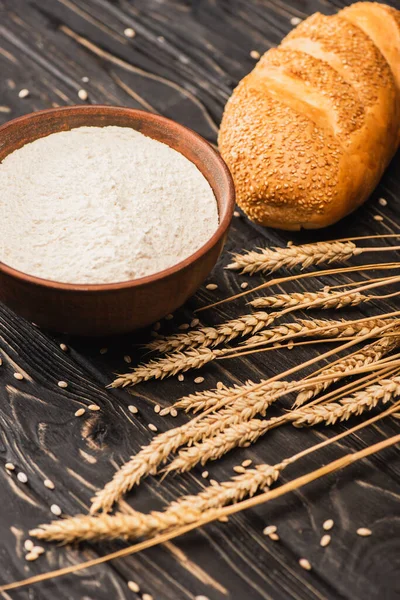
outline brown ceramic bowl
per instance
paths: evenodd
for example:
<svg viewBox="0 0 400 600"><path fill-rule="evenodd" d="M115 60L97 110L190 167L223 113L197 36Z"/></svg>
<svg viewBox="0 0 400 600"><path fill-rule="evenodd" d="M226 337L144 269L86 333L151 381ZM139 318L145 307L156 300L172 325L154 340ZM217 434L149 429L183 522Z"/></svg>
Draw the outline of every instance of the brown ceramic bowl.
<svg viewBox="0 0 400 600"><path fill-rule="evenodd" d="M41 326L56 331L82 335L103 335L127 332L146 326L178 308L199 288L214 266L222 249L234 208L234 185L227 167L216 151L202 138L192 131L166 118L141 111L127 108L94 105L90 106L74 106L40 111L13 120L0 127L0 162L10 153L27 143L50 134L82 126L105 126L112 125L130 127L166 144L180 152L197 166L212 187L217 201L219 213L219 227L207 243L191 256L172 267L153 275L120 283L99 285L68 284L55 282L31 276L0 263L0 300L19 314Z"/></svg>

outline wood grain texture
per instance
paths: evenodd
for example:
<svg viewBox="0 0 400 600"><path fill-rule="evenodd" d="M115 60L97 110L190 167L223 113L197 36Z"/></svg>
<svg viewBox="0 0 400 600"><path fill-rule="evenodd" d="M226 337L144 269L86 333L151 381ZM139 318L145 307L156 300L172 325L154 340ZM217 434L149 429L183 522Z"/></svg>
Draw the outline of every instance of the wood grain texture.
<svg viewBox="0 0 400 600"><path fill-rule="evenodd" d="M224 104L237 81L252 68L251 49L261 52L278 43L291 28L291 17L303 18L317 10L330 15L347 3L334 0L135 0L0 0L0 122L37 109L78 103L78 89L87 89L90 103L107 103L143 108L168 116L196 130L214 144ZM24 561L23 542L30 527L50 519L50 504L58 503L66 515L87 510L91 495L111 477L115 469L153 436L147 426L150 421L162 430L185 419L162 419L153 412L155 402L165 406L185 393L214 385L217 381L238 382L273 374L319 352L322 348L276 352L226 361L216 361L204 370L205 383L195 387L191 373L183 381L150 382L133 388L133 392L105 389L115 372L126 366L122 357L128 353L135 364L139 359L136 343L149 339L149 331L117 339L92 341L48 335L0 306L0 449L1 463L12 462L29 477L26 485L0 467L0 554L2 583L99 555L123 546L123 542L68 548L48 547L46 554L33 563ZM210 525L170 544L71 576L8 594L4 598L37 600L72 599L99 600L141 598L126 586L131 579L156 600L192 600L201 593L211 600L250 600L395 599L400 597L400 461L398 449L394 448L266 506L232 517L227 524ZM359 211L328 231L287 235L255 226L243 217L235 218L224 255L209 280L220 285L214 293L203 288L162 328L165 332L192 318L194 308L239 291L241 282L260 283L263 277L248 278L222 269L229 262L229 252L266 244L271 245L357 235L400 232L399 158L395 158L371 200ZM298 430L288 427L275 430L251 448L236 451L207 468L214 479L223 480L233 475L232 467L247 458L257 462L274 462L339 431L341 427ZM199 468L189 474L165 479L150 478L126 498L130 505L141 510L160 507L179 494L199 490L205 484ZM386 420L286 470L284 480L398 432L398 421ZM203 323L215 323L239 315L245 302L236 302L202 314ZM397 298L342 313L355 317L397 307ZM323 550L319 545L324 519L334 518L331 544ZM281 541L273 542L261 533L266 524L277 524ZM95 402L102 410L74 418L74 411ZM285 286L287 290L317 289L318 281ZM298 558L307 557L314 567L310 573L299 568ZM359 527L371 527L373 536L363 539L354 532ZM137 36L128 40L122 31L133 26ZM42 485L46 476L56 484L53 492ZM12 375L17 369L25 374L25 381L17 381ZM18 90L28 87L30 96L20 100ZM140 408L137 417L128 411L130 403ZM379 206L377 199L383 196L389 201L386 207ZM56 386L59 379L69 382L65 390ZM68 344L69 352L60 350L60 342ZM374 215L382 215L383 222L374 221Z"/></svg>

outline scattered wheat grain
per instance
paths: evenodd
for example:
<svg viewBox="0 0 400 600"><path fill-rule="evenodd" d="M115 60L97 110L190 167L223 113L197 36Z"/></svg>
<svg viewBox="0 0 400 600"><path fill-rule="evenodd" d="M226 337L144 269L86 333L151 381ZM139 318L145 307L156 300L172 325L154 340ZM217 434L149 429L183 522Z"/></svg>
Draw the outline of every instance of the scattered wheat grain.
<svg viewBox="0 0 400 600"><path fill-rule="evenodd" d="M130 591L137 593L141 592L140 591L140 586L135 582L131 580L127 582L127 585Z"/></svg>
<svg viewBox="0 0 400 600"><path fill-rule="evenodd" d="M24 88L25 89L21 89L18 94L19 98L23 99L28 97L30 95L30 91L28 89Z"/></svg>
<svg viewBox="0 0 400 600"><path fill-rule="evenodd" d="M60 349L65 352L69 351L68 350L68 346L64 343L60 343Z"/></svg>
<svg viewBox="0 0 400 600"><path fill-rule="evenodd" d="M325 547L330 544L331 540L331 536L328 534L327 534L323 536L322 537L320 541L320 546Z"/></svg>
<svg viewBox="0 0 400 600"><path fill-rule="evenodd" d="M331 519L327 519L323 524L322 526L325 531L328 531L332 529L334 525L334 521Z"/></svg>
<svg viewBox="0 0 400 600"><path fill-rule="evenodd" d="M148 427L151 431L156 432L158 431L157 427L154 424L150 423L149 422Z"/></svg>
<svg viewBox="0 0 400 600"><path fill-rule="evenodd" d="M243 473L245 472L245 468L243 466L239 465L235 466L234 465L233 470L237 473Z"/></svg>
<svg viewBox="0 0 400 600"><path fill-rule="evenodd" d="M15 465L13 463L7 462L5 465L5 469L11 471L15 470Z"/></svg>
<svg viewBox="0 0 400 600"><path fill-rule="evenodd" d="M85 409L83 408L81 408L74 412L75 417L79 417L83 415L85 413Z"/></svg>
<svg viewBox="0 0 400 600"><path fill-rule="evenodd" d="M306 558L302 558L300 559L299 560L299 564L303 569L307 570L311 570L312 568L311 564Z"/></svg>
<svg viewBox="0 0 400 600"><path fill-rule="evenodd" d="M133 414L137 414L138 412L138 411L137 407L133 405L129 405L128 408L129 411Z"/></svg>
<svg viewBox="0 0 400 600"><path fill-rule="evenodd" d="M29 552L30 551L34 548L34 542L32 540L28 539L26 539L24 543L24 549Z"/></svg>
<svg viewBox="0 0 400 600"><path fill-rule="evenodd" d="M372 531L368 528L362 527L360 528L358 528L356 532L358 536L367 537L371 535L372 535Z"/></svg>
<svg viewBox="0 0 400 600"><path fill-rule="evenodd" d="M124 35L129 38L134 38L136 34L134 30L131 28L126 28L124 31Z"/></svg>
<svg viewBox="0 0 400 600"><path fill-rule="evenodd" d="M25 560L30 561L35 561L39 556L39 555L35 553L32 551L33 552L28 552L25 556Z"/></svg>
<svg viewBox="0 0 400 600"><path fill-rule="evenodd" d="M90 404L88 407L89 410L92 411L98 411L100 410L100 406L99 406L95 404Z"/></svg>
<svg viewBox="0 0 400 600"><path fill-rule="evenodd" d="M20 373L19 372L15 372L13 375L15 379L20 380L18 381L22 381L24 378L24 376Z"/></svg>
<svg viewBox="0 0 400 600"><path fill-rule="evenodd" d="M61 516L62 512L61 508L56 504L52 504L50 507L50 511L56 516Z"/></svg>
<svg viewBox="0 0 400 600"><path fill-rule="evenodd" d="M58 386L59 387L64 389L68 387L68 383L62 380L60 382L59 380L57 384Z"/></svg>
<svg viewBox="0 0 400 600"><path fill-rule="evenodd" d="M55 488L55 486L53 482L49 479L45 479L44 482L43 481L45 487L51 490L54 490Z"/></svg>
<svg viewBox="0 0 400 600"><path fill-rule="evenodd" d="M24 484L28 482L28 478L26 474L24 472L20 472L17 474L17 478L21 483L25 483Z"/></svg>
<svg viewBox="0 0 400 600"><path fill-rule="evenodd" d="M85 101L88 99L88 94L86 90L82 89L81 88L78 92L78 96L80 100Z"/></svg>
<svg viewBox="0 0 400 600"><path fill-rule="evenodd" d="M263 530L263 534L267 536L270 536L272 533L276 533L277 531L277 527L273 525L268 525L270 526L266 526Z"/></svg>
<svg viewBox="0 0 400 600"><path fill-rule="evenodd" d="M216 284L210 283L205 286L207 290L213 291L217 289L218 289L218 285Z"/></svg>

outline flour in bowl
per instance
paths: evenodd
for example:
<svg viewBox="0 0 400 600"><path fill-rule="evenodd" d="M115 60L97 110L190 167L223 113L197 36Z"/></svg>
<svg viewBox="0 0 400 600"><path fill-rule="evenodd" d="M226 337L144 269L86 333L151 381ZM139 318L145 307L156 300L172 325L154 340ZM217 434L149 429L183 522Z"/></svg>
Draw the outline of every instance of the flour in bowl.
<svg viewBox="0 0 400 600"><path fill-rule="evenodd" d="M195 165L177 151L130 128L108 126L102 127L81 127L70 131L55 133L28 144L8 155L0 165L0 261L28 274L64 283L88 284L120 282L153 274L172 266L191 255L209 240L218 227L218 213L216 200L210 185Z"/></svg>

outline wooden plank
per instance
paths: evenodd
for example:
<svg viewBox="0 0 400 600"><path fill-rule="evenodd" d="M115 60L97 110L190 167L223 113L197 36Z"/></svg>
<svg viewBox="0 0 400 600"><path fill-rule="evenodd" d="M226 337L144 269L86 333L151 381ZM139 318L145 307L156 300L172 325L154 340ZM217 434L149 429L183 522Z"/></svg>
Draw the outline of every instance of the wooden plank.
<svg viewBox="0 0 400 600"><path fill-rule="evenodd" d="M3 0L0 9L0 122L34 110L78 102L77 91L82 87L88 90L90 102L119 104L156 111L195 129L214 144L224 104L236 82L252 68L251 50L262 52L276 44L291 28L291 17L303 18L317 10L331 15L346 2L265 0L130 1L126 0ZM400 457L394 448L345 471L271 504L233 517L228 524L211 525L164 547L8 595L3 598L67 598L126 599L140 597L128 589L127 580L134 580L157 600L192 599L201 593L211 599L283 599L396 598L398 594L400 519ZM105 386L122 366L125 353L139 361L137 342L148 338L149 331L116 339L91 341L44 333L1 306L0 315L0 451L2 463L12 462L29 477L25 485L1 469L0 497L3 507L0 527L1 583L87 559L124 546L122 542L70 548L46 547L46 554L34 563L25 563L22 545L30 527L50 519L50 504L57 503L66 515L87 511L92 494L111 477L116 467L152 438L147 424L152 421L161 431L185 419L162 419L152 411L155 403L166 404L195 389L192 373L183 381L150 382L128 391L105 391ZM338 226L322 232L287 234L257 227L242 217L234 219L226 250L210 279L220 287L213 293L203 287L171 321L162 325L165 332L192 318L194 309L241 290L240 283L263 281L225 271L230 252L263 244L283 245L290 239L299 242L353 235L400 232L399 164L397 156L368 204ZM342 429L338 428L308 430L278 429L250 448L236 451L206 468L217 481L232 477L232 467L246 458L271 464ZM205 370L204 389L221 380L227 383L270 375L322 351L317 349L282 351L214 363ZM128 497L129 504L141 511L162 506L179 494L200 490L205 484L198 467L190 474L164 479L150 478ZM398 431L397 421L387 420L311 457L285 472L284 481ZM244 300L202 314L205 323L216 323L245 311ZM360 316L396 307L397 298L345 312L342 316ZM335 519L331 546L319 548L323 520ZM264 526L272 523L278 525L281 542L273 542L261 534ZM95 401L102 409L76 419L74 411ZM359 538L354 531L364 525L374 530L370 538ZM302 555L310 560L314 570L306 573L297 564ZM285 289L318 289L318 281L303 283ZM131 41L122 34L126 27L133 27L138 34ZM46 476L55 482L54 492L42 485ZM26 373L25 381L17 381L12 375L18 369ZM18 98L20 88L30 89L29 98ZM127 408L132 403L140 408L137 418ZM381 195L389 201L385 209L376 202ZM70 384L64 391L56 385L61 378ZM68 344L69 352L61 351L59 342ZM385 218L381 223L372 219L377 213Z"/></svg>

